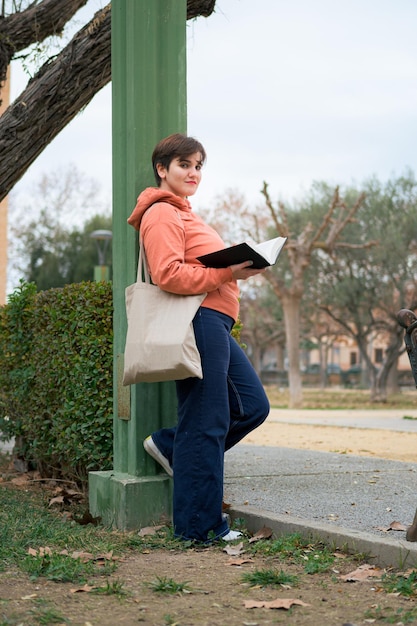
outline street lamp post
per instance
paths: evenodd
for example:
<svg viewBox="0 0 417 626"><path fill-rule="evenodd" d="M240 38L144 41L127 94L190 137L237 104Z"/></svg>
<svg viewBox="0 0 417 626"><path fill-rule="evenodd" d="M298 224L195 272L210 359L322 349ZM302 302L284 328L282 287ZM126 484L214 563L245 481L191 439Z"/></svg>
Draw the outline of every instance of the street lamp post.
<svg viewBox="0 0 417 626"><path fill-rule="evenodd" d="M94 280L97 282L109 280L109 267L106 263L106 254L109 244L112 239L112 231L102 229L93 231L90 235L91 238L95 240L98 254L98 265L94 266Z"/></svg>

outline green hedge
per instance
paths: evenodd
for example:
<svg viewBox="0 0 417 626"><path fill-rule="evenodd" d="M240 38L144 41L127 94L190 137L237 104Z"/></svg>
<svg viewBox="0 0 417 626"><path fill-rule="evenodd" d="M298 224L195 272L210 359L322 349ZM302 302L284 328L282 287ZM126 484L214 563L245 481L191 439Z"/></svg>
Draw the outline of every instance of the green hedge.
<svg viewBox="0 0 417 626"><path fill-rule="evenodd" d="M5 438L16 437L20 455L40 471L42 476L65 478L82 483L86 481L89 470L111 469L113 432L112 419L112 348L113 340L112 319L113 318L111 283L81 283L37 293L35 285L22 282L19 288L10 296L8 304L0 310L0 430Z"/></svg>

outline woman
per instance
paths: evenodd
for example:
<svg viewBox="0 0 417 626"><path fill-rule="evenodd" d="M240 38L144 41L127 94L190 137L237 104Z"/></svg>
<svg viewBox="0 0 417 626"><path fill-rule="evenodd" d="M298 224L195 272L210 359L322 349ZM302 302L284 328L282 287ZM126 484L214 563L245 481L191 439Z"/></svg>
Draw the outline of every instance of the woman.
<svg viewBox="0 0 417 626"><path fill-rule="evenodd" d="M139 195L137 204L128 222L141 233L152 281L163 290L184 295L208 293L193 321L195 335L202 362L203 378L189 378L176 382L178 402L178 422L174 428L163 428L149 436L144 443L145 450L174 478L173 503L173 519L175 535L186 540L205 542L220 538L229 542L242 534L229 528L226 518L222 513L224 461L224 453L265 420L269 412L269 403L261 383L244 352L230 334L239 310L239 292L237 280L245 280L264 271L251 269L249 261L223 269L207 268L197 261L197 257L226 247L219 235L192 211L188 198L196 193L200 183L206 154L200 142L184 135L174 134L160 141L153 151L152 162L158 188L147 188Z"/></svg>

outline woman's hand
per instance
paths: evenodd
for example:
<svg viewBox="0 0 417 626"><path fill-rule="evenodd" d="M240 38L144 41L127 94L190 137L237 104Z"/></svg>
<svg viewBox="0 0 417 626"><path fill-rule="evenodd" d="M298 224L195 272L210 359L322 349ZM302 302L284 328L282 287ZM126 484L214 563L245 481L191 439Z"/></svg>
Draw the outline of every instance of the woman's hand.
<svg viewBox="0 0 417 626"><path fill-rule="evenodd" d="M245 261L245 262L238 264L230 266L233 274L233 278L236 280L240 279L241 280L245 280L261 273L264 273L266 268L260 269L251 269L252 261Z"/></svg>

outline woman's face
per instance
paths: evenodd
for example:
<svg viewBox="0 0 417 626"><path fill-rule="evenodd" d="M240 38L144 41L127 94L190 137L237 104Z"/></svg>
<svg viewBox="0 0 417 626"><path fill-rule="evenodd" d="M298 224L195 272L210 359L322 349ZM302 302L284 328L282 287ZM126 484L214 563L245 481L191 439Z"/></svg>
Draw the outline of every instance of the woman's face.
<svg viewBox="0 0 417 626"><path fill-rule="evenodd" d="M202 173L202 157L199 151L186 157L177 157L172 160L167 170L162 164L157 164L157 170L161 180L160 189L169 191L182 198L195 194L201 181Z"/></svg>

